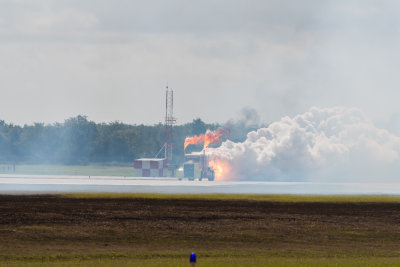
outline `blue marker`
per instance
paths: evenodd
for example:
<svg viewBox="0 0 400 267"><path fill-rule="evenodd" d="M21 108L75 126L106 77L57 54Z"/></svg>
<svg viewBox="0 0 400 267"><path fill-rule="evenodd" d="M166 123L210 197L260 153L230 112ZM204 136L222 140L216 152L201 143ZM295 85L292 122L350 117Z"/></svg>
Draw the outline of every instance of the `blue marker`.
<svg viewBox="0 0 400 267"><path fill-rule="evenodd" d="M192 267L194 267L196 263L196 255L193 251L190 256L190 263Z"/></svg>

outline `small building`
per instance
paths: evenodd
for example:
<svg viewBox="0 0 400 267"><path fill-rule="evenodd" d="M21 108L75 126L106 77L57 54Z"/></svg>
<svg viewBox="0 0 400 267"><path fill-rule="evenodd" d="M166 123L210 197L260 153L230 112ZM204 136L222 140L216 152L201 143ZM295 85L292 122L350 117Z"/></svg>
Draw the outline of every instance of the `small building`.
<svg viewBox="0 0 400 267"><path fill-rule="evenodd" d="M138 159L134 160L134 175L137 177L163 177L167 176L167 172L168 170L166 166L166 159L164 158L140 158L142 159Z"/></svg>

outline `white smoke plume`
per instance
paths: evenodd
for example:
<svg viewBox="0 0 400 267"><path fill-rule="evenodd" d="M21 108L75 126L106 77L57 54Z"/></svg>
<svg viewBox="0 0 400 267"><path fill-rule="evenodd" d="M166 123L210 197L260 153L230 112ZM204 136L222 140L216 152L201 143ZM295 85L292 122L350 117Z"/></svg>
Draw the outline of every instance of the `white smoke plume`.
<svg viewBox="0 0 400 267"><path fill-rule="evenodd" d="M318 108L314 107L307 112L291 118L285 117L278 121L271 124L266 128L262 128L247 134L247 139L243 142L237 143L227 140L218 148L209 151L216 174L216 178L220 180L242 180L246 179L259 180L346 181L394 181L400 178L400 137L390 133L386 130L377 128L365 116L360 110L340 107L328 108Z"/></svg>

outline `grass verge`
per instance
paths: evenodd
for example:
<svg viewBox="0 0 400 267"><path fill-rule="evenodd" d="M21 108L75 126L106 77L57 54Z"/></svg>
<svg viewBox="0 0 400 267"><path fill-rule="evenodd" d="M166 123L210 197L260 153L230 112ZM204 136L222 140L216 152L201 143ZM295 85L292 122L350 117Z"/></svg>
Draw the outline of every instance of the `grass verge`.
<svg viewBox="0 0 400 267"><path fill-rule="evenodd" d="M14 165L6 165L2 164L4 165L0 165L0 174L14 174L37 175L71 175L94 176L134 176L134 171L133 166L110 166L93 164L87 165L42 165L44 164L36 165L16 165L14 170Z"/></svg>
<svg viewBox="0 0 400 267"><path fill-rule="evenodd" d="M197 252L199 266L400 266L400 206L398 198L383 196L332 196L258 195L223 195L219 194L201 195L114 194L74 194L70 195L46 195L0 196L0 266L188 266L189 252Z"/></svg>
<svg viewBox="0 0 400 267"><path fill-rule="evenodd" d="M268 194L200 194L167 194L145 193L72 193L70 194L62 194L63 197L76 198L132 198L165 199L182 199L213 200L241 200L258 201L281 202L303 202L346 203L400 203L400 196L382 195L314 195Z"/></svg>

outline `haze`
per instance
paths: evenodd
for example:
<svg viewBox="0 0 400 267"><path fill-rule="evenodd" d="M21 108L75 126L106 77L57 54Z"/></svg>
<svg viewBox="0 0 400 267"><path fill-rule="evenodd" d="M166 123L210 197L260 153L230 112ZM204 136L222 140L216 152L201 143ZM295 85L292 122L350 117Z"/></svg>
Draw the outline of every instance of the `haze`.
<svg viewBox="0 0 400 267"><path fill-rule="evenodd" d="M398 134L400 113L398 84L400 77L397 72L400 62L398 1L243 1L133 1L117 0L113 1L95 0L80 1L22 0L0 0L0 78L1 93L0 118L20 125L35 122L53 123L82 113L97 122L118 120L123 122L152 124L164 120L164 89L167 84L175 90L175 113L180 124L199 117L208 122L222 122L235 117L238 111L244 107L256 108L263 122L275 121L286 115L291 116L305 112L312 106L325 107L342 106L360 109L377 124Z"/></svg>

